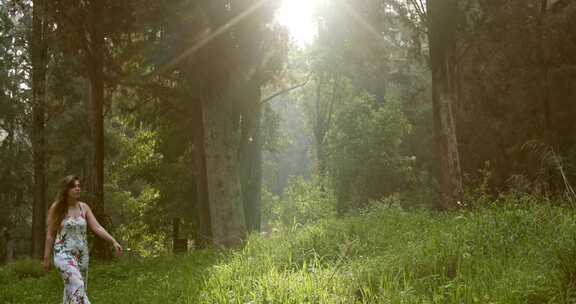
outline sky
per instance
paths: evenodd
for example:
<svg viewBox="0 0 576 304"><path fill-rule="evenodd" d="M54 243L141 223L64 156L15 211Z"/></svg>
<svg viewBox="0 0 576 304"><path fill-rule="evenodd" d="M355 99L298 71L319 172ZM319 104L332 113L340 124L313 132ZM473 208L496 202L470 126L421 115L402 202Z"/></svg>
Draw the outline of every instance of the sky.
<svg viewBox="0 0 576 304"><path fill-rule="evenodd" d="M304 47L312 43L317 34L316 27L314 20L314 8L318 0L283 0L280 8L277 13L276 18L279 23L287 27L297 46Z"/></svg>

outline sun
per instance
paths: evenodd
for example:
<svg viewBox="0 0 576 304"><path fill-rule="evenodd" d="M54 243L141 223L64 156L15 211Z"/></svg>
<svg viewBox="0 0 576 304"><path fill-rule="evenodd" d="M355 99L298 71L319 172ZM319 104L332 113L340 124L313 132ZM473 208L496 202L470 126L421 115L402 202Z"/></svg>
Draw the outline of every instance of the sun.
<svg viewBox="0 0 576 304"><path fill-rule="evenodd" d="M313 42L317 35L317 27L314 19L315 7L317 0L282 0L281 6L277 12L276 19L282 25L286 26L295 42L300 47L305 47Z"/></svg>

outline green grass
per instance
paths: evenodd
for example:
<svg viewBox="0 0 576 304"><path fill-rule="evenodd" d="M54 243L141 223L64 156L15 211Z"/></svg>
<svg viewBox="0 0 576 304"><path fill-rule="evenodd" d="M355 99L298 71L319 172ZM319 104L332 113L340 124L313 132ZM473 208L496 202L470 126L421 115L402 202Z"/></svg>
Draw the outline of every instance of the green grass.
<svg viewBox="0 0 576 304"><path fill-rule="evenodd" d="M376 303L576 303L576 214L574 210L546 205L518 206L508 205L469 212L438 214L421 211L406 212L396 209L376 209L365 214L339 220L331 219L297 229L284 229L267 237L251 236L243 249L220 253L205 251L188 255L143 259L126 258L111 264L93 265L90 276L89 293L92 303ZM47 275L38 274L33 265L8 266L0 271L0 303L59 303L62 288L59 276L53 272Z"/></svg>
<svg viewBox="0 0 576 304"><path fill-rule="evenodd" d="M200 251L193 254L142 259L134 258L122 258L112 263L105 264L95 263L91 266L88 278L88 294L92 303L195 303L201 291L202 283L209 269L216 261L217 256L214 252ZM40 263L27 260L15 263L0 270L0 303L7 304L42 303L62 303L63 286L59 275L54 269L47 274L43 274ZM19 273L26 272L42 273L40 277L27 276L19 279ZM21 265L26 265L26 270Z"/></svg>

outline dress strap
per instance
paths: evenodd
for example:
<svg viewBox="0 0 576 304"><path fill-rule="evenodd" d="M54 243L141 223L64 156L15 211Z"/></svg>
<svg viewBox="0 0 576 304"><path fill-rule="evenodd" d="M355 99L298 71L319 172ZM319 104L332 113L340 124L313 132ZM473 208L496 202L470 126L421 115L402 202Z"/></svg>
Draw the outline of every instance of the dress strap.
<svg viewBox="0 0 576 304"><path fill-rule="evenodd" d="M81 216L85 218L85 213L83 208L82 207L82 203L79 203L79 207L81 212Z"/></svg>

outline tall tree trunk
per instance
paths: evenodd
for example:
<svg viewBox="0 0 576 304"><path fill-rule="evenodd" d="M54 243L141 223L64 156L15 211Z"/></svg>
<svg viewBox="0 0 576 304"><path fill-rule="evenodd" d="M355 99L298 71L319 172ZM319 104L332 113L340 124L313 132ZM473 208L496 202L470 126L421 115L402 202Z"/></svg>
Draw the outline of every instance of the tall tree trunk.
<svg viewBox="0 0 576 304"><path fill-rule="evenodd" d="M318 163L317 165L318 171L318 173L320 177L324 177L326 175L327 165L326 166L327 160L326 161L327 156L324 147L324 142L323 138L316 137L316 155Z"/></svg>
<svg viewBox="0 0 576 304"><path fill-rule="evenodd" d="M440 188L440 208L445 210L455 208L462 199L463 192L461 171L455 126L452 107L455 102L455 84L454 69L456 53L456 33L458 14L458 0L429 0L427 4L428 8L430 55L432 74L433 98L433 113L434 135L438 156L440 170L439 174Z"/></svg>
<svg viewBox="0 0 576 304"><path fill-rule="evenodd" d="M548 0L540 0L539 15L537 22L538 43L538 47L537 51L541 74L542 100L543 128L543 136L545 143L553 148L555 148L553 137L553 133L551 113L550 94L550 70L547 53L546 21L548 10Z"/></svg>
<svg viewBox="0 0 576 304"><path fill-rule="evenodd" d="M248 99L242 117L240 151L240 176L245 218L248 231L260 231L261 225L261 196L262 174L262 156L261 133L261 118L262 108L260 87L256 84L250 88L251 92L246 96Z"/></svg>
<svg viewBox="0 0 576 304"><path fill-rule="evenodd" d="M14 260L15 256L15 241L12 237L7 227L3 232L4 234L5 247L4 258L4 263L7 264L11 263Z"/></svg>
<svg viewBox="0 0 576 304"><path fill-rule="evenodd" d="M33 179L33 206L31 254L33 258L42 259L46 230L46 189L45 126L46 78L47 51L46 36L47 26L45 9L46 5L44 0L33 0L33 23L31 47L32 60L33 121L32 129L33 137L33 166L34 170Z"/></svg>
<svg viewBox="0 0 576 304"><path fill-rule="evenodd" d="M327 110L322 103L322 89L324 85L325 77L321 74L318 80L316 91L315 104L314 130L316 149L317 164L317 168L319 176L324 177L326 170L326 157L325 152L323 148L324 144L324 140L327 129L325 125L325 119L324 117Z"/></svg>
<svg viewBox="0 0 576 304"><path fill-rule="evenodd" d="M203 113L203 104L201 100L194 101L193 118L194 126L193 126L194 162L194 171L196 175L195 181L196 185L196 196L198 207L197 219L199 227L197 235L198 235L197 244L198 248L206 248L212 244L212 230L210 216L210 212L206 163L206 155L204 139L205 137Z"/></svg>
<svg viewBox="0 0 576 304"><path fill-rule="evenodd" d="M216 96L204 104L205 142L208 194L213 241L214 245L221 247L232 247L240 244L246 236L246 229L244 218L241 193L238 172L237 160L239 144L239 115L231 99L221 96Z"/></svg>
<svg viewBox="0 0 576 304"><path fill-rule="evenodd" d="M173 244L173 253L180 253L187 252L188 248L187 243L188 239L186 238L180 238L180 230L181 218L177 217L173 219L173 238L172 236Z"/></svg>
<svg viewBox="0 0 576 304"><path fill-rule="evenodd" d="M334 107L339 98L340 82L340 78L335 74L331 73L330 75L320 75L318 82L316 92L315 110L316 114L314 125L314 132L316 144L316 153L318 164L318 173L322 178L322 183L321 187L324 191L323 178L326 174L327 168L328 155L325 147L325 140L327 135L330 130L332 117L334 116ZM322 96L325 83L331 86L331 96L329 97Z"/></svg>
<svg viewBox="0 0 576 304"><path fill-rule="evenodd" d="M88 77L90 88L90 112L91 134L93 145L92 166L91 170L92 180L93 201L91 203L95 216L105 227L107 223L107 219L105 216L103 184L104 184L104 140L103 109L105 96L104 91L104 53L105 45L104 35L98 23L103 15L103 8L101 3L94 2L92 5L92 12L89 26L90 46L91 54L87 55ZM102 257L109 257L109 250L106 250L105 241L96 237L94 247L95 255Z"/></svg>
<svg viewBox="0 0 576 304"><path fill-rule="evenodd" d="M546 21L548 10L548 0L540 0L538 24L538 58L540 67L541 77L542 106L543 121L542 128L542 135L543 141L548 147L554 151L557 151L555 136L553 127L552 110L550 96L550 70L547 50ZM549 196L554 195L558 188L555 183L554 174L551 170L545 170L545 178L548 184L548 188L545 194ZM560 183L560 190L562 186Z"/></svg>

